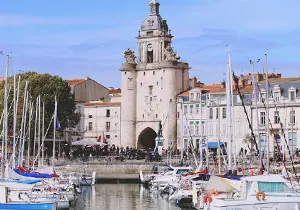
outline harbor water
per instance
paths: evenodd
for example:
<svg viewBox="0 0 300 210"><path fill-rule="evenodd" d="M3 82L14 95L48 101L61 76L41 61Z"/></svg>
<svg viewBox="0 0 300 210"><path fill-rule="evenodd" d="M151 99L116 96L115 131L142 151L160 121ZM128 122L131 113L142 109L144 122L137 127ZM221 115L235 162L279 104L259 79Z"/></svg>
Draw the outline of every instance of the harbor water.
<svg viewBox="0 0 300 210"><path fill-rule="evenodd" d="M103 184L99 185L96 185L92 187L82 187L82 196L84 204L76 206L75 210L115 210L119 209L126 210L158 210L183 210L174 204L169 203L166 199L161 197L159 194L151 193L146 189L144 187L137 184Z"/></svg>

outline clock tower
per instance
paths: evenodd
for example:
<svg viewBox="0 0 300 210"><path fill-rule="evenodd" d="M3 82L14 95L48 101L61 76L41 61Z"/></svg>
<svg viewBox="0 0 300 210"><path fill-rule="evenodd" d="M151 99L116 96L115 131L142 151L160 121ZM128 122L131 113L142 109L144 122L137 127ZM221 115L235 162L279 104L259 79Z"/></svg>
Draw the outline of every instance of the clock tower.
<svg viewBox="0 0 300 210"><path fill-rule="evenodd" d="M138 33L138 56L136 65L127 66L123 64L122 69L122 99L121 106L122 110L121 123L121 139L134 139L134 141L125 141L135 143L127 146L148 148L149 141L154 141L153 132L158 132L157 127L160 121L162 124L162 134L165 140L164 145L164 149L176 145L176 138L177 113L176 100L178 94L188 89L189 73L189 64L180 62L180 58L173 49L171 41L173 37L168 27L167 21L160 16L160 3L156 0L150 1L150 12L147 18L143 22ZM128 77L132 78L135 89L128 90L126 83L129 81ZM147 139L150 135L152 139ZM127 123L133 121L135 123Z"/></svg>

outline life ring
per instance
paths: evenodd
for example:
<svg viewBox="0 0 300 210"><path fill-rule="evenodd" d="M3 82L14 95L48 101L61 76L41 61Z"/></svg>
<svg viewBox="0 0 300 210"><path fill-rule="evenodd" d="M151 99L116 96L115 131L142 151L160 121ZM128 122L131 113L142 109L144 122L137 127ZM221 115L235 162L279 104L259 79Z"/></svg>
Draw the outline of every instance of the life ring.
<svg viewBox="0 0 300 210"><path fill-rule="evenodd" d="M261 201L265 200L266 195L264 194L266 193L260 191L256 193L256 199L260 201L263 200ZM260 195L262 198L263 199L260 199Z"/></svg>
<svg viewBox="0 0 300 210"><path fill-rule="evenodd" d="M219 196L219 192L218 191L214 189L214 190L211 191L210 196L214 195L215 196Z"/></svg>

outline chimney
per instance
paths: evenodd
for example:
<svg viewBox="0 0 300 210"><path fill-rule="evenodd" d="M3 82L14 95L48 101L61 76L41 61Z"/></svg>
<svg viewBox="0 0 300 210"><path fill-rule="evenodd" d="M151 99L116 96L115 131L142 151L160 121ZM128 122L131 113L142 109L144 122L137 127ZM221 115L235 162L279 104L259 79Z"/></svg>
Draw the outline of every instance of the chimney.
<svg viewBox="0 0 300 210"><path fill-rule="evenodd" d="M259 72L255 75L256 77L256 81L259 82L263 80L264 78L263 79L264 76L260 73Z"/></svg>
<svg viewBox="0 0 300 210"><path fill-rule="evenodd" d="M221 83L221 88L223 88L221 89L226 88L226 83L224 79Z"/></svg>
<svg viewBox="0 0 300 210"><path fill-rule="evenodd" d="M198 78L194 77L193 76L191 84L192 88L196 88L197 86L197 79Z"/></svg>
<svg viewBox="0 0 300 210"><path fill-rule="evenodd" d="M244 87L244 75L240 75L239 81L238 85L241 87Z"/></svg>

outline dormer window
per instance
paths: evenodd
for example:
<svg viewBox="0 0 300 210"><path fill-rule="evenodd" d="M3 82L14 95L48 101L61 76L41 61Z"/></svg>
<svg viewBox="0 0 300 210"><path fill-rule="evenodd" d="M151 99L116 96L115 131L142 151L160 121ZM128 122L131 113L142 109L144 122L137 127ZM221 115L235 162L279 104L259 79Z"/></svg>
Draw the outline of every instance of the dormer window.
<svg viewBox="0 0 300 210"><path fill-rule="evenodd" d="M200 93L196 93L196 100L200 100L201 94Z"/></svg>
<svg viewBox="0 0 300 210"><path fill-rule="evenodd" d="M266 98L266 94L265 90L261 90L260 96L260 100L261 102L265 102Z"/></svg>
<svg viewBox="0 0 300 210"><path fill-rule="evenodd" d="M279 85L275 85L273 89L273 95L275 102L279 102L280 101L281 93L281 89Z"/></svg>
<svg viewBox="0 0 300 210"><path fill-rule="evenodd" d="M296 88L292 87L290 88L289 89L289 99L292 103L293 102L296 100Z"/></svg>
<svg viewBox="0 0 300 210"><path fill-rule="evenodd" d="M194 100L194 93L191 93L190 96L190 100Z"/></svg>

